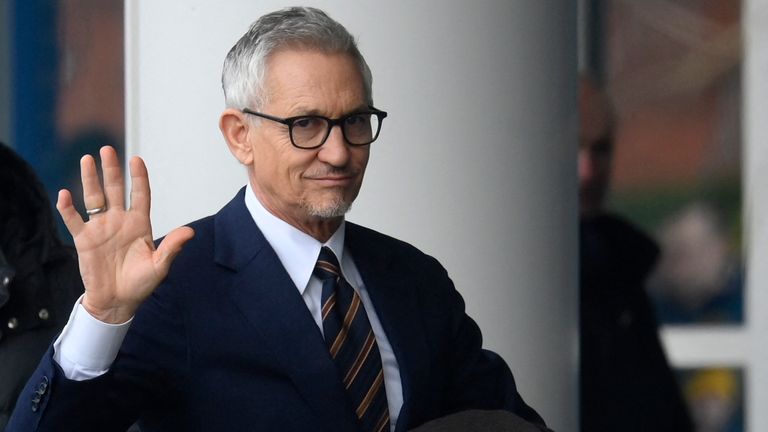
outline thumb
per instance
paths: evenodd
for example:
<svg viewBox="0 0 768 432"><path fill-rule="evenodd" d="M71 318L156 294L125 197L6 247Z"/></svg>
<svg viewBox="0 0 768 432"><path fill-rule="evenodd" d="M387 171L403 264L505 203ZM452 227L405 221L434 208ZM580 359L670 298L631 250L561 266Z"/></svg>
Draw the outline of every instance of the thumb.
<svg viewBox="0 0 768 432"><path fill-rule="evenodd" d="M184 226L175 229L168 234L157 247L153 254L156 268L161 274L166 275L171 264L175 258L181 251L184 244L195 236L194 229Z"/></svg>

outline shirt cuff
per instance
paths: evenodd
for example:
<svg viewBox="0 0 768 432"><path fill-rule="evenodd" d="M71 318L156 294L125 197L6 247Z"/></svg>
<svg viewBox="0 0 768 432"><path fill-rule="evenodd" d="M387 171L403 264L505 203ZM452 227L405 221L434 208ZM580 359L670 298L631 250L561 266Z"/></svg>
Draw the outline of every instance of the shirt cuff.
<svg viewBox="0 0 768 432"><path fill-rule="evenodd" d="M82 295L73 309L68 322L54 343L54 359L59 365L68 379L80 381L97 377L107 372L115 359L125 336L133 319L121 324L109 324L98 320L88 313L81 303Z"/></svg>

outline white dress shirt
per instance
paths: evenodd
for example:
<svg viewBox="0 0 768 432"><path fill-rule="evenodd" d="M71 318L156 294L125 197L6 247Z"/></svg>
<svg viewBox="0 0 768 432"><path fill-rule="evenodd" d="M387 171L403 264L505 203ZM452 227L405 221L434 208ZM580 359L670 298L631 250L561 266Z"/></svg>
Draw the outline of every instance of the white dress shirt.
<svg viewBox="0 0 768 432"><path fill-rule="evenodd" d="M255 222L277 255L302 297L319 328L323 332L321 309L322 282L312 274L322 246L328 246L339 259L341 270L344 277L360 296L375 336L381 354L386 393L390 416L391 431L394 430L403 401L402 384L398 365L392 348L378 318L365 286L349 251L344 245L345 229L344 221L328 241L324 244L268 212L257 199L249 184L245 194L245 204ZM69 379L84 380L99 376L106 372L114 361L131 322L114 325L101 322L91 316L78 301L67 324L54 344L54 358Z"/></svg>

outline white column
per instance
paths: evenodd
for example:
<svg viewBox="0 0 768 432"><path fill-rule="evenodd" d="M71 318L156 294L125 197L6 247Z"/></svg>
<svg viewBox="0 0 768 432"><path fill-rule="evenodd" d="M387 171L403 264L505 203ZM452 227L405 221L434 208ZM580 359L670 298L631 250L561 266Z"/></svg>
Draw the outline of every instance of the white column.
<svg viewBox="0 0 768 432"><path fill-rule="evenodd" d="M485 345L501 354L509 362L524 396L556 430L575 430L577 405L576 123L575 84L576 58L576 3L550 0L489 0L480 2L408 1L371 2L305 1L322 8L356 35L374 74L374 94L377 107L389 111L380 140L373 144L365 185L349 219L410 242L443 262L485 334ZM229 154L216 126L223 105L219 77L224 55L251 22L263 13L285 6L282 2L234 0L224 3L199 0L127 1L128 154L140 154L147 159L153 184L153 218L157 236L184 222L215 212L246 180L245 173Z"/></svg>

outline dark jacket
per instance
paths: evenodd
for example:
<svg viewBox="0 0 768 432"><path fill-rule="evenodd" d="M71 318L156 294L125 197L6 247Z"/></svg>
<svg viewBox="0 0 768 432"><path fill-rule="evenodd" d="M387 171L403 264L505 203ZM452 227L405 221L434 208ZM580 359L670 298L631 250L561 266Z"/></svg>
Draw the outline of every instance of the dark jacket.
<svg viewBox="0 0 768 432"><path fill-rule="evenodd" d="M692 425L674 375L668 364L658 336L657 322L644 287L646 278L655 265L659 252L655 243L644 234L620 218L610 215L603 215L582 222L580 226L581 398L581 423L583 432L619 431L692 432Z"/></svg>
<svg viewBox="0 0 768 432"><path fill-rule="evenodd" d="M62 244L57 235L51 206L44 189L29 165L9 148L0 143L0 432L4 429L19 393L54 337L66 322L73 304L83 290L73 249Z"/></svg>
<svg viewBox="0 0 768 432"><path fill-rule="evenodd" d="M298 290L246 208L243 190L217 214L191 224L196 232L173 263L168 277L139 308L110 372L89 381L69 381L47 355L25 389L22 397L38 398L36 406L18 406L9 424L9 431L120 431L140 416L142 431L313 431L358 432L357 420L324 339ZM481 334L476 324L465 314L464 303L440 263L407 244L348 222L345 239L398 362L404 399L395 430L404 431L450 413L472 409L506 409L533 423L542 423L540 417L519 396L510 370L499 356L481 349Z"/></svg>

